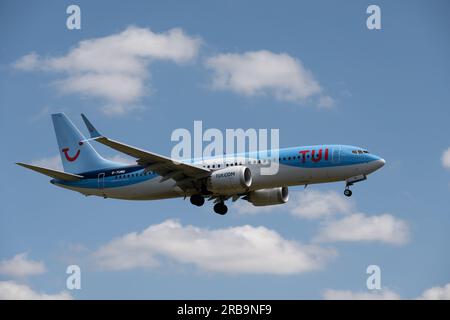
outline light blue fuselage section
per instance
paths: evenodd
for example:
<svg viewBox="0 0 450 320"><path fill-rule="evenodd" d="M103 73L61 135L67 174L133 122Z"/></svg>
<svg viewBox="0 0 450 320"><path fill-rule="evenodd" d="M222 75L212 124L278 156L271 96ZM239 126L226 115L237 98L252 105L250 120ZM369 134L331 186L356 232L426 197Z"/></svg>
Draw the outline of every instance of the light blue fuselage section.
<svg viewBox="0 0 450 320"><path fill-rule="evenodd" d="M316 145L238 154L199 159L192 159L183 161L213 170L218 170L237 165L247 166L252 172L252 185L248 191L259 189L340 181L359 175L367 175L381 167L380 161L384 161L379 157L369 153L362 148L344 145ZM161 181L162 177L153 172L146 172L144 167L137 165L126 165L118 167L116 166L94 171L77 173L85 178L72 182L53 179L51 182L59 186L80 192L86 195L94 195L112 198L135 200L143 200L160 199L192 195L192 192L181 190L172 179ZM278 162L278 171L272 175L261 174L261 168L266 168L273 162Z"/></svg>

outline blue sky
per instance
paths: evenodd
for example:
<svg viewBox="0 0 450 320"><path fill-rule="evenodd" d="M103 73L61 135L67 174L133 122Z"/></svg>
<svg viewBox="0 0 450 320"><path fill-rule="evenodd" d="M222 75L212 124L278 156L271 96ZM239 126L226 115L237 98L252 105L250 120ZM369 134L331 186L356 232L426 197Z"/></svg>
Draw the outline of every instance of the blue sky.
<svg viewBox="0 0 450 320"><path fill-rule="evenodd" d="M448 1L316 1L312 2L286 1L183 1L135 1L126 6L120 1L33 2L3 1L0 5L1 40L0 57L0 126L3 139L2 165L4 181L1 186L2 202L0 222L0 282L25 287L37 293L65 294L77 299L104 298L168 299L173 298L232 298L319 299L346 292L355 296L366 293L367 265L380 265L383 294L409 299L419 297L429 288L446 286L450 281L450 261L448 251L450 219L450 162L442 156L450 146L450 82ZM387 165L364 182L356 185L348 208L339 209L343 183L291 188L291 206L249 213L243 206L232 206L224 218L213 213L210 204L198 209L182 199L147 202L132 202L86 197L53 186L44 177L14 165L16 161L49 163L58 152L49 114L63 111L84 131L79 113L85 113L102 132L116 139L168 156L174 144L169 137L176 128L193 129L193 120L202 120L204 128L279 128L281 147L335 143L363 146L386 159ZM100 248L125 235L163 224L170 220L183 232L195 230L206 237L224 230L237 230L246 225L252 233L260 227L282 242L317 246L330 252L320 268L286 273L247 271L226 272L209 268L186 248L187 263L164 251L154 254L159 266L138 266L123 270L99 267L95 255ZM103 93L95 81L88 87L74 88L72 80L91 71L70 64L71 52L80 46L80 41L121 35L127 29L143 31L145 35L169 35L172 28L179 28L186 41L175 58L169 49L162 57L138 60L139 71L120 73L102 70L105 75L131 75L121 83L125 87L135 80L140 90L134 95L117 96L121 85ZM217 72L224 71L214 58L229 54L242 59L249 52L265 52L278 63L281 56L302 67L297 75L308 84L315 83L320 89L309 91L295 81L251 90L242 83L217 85ZM343 241L314 241L329 223L338 222L357 212L366 218L387 215L400 224L404 237L400 244L376 236ZM297 213L306 200L317 206L326 201L328 218L312 219ZM65 288L68 264L78 264L82 271L82 289L69 291ZM82 30L67 30L65 9L74 2L81 7ZM379 5L382 13L382 30L366 29L366 9L370 3ZM16 275L4 267L18 260L38 271ZM112 157L117 154L96 144L99 153ZM117 55L112 54L105 68L115 68ZM222 242L207 237L220 251L227 239ZM64 66L59 69L51 62L63 57ZM245 251L237 250L235 259L244 259ZM328 106L320 106L321 96L329 99ZM35 59L24 67L24 55ZM314 192L308 201L306 192ZM278 258L269 254L265 259Z"/></svg>

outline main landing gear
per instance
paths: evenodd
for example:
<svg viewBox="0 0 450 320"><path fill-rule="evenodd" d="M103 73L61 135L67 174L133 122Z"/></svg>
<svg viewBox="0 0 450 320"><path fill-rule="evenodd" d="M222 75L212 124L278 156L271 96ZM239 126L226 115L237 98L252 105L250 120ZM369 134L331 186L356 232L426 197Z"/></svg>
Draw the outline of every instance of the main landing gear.
<svg viewBox="0 0 450 320"><path fill-rule="evenodd" d="M218 214L223 215L227 213L228 212L228 208L223 201L224 200L221 200L214 205L214 212ZM198 194L193 194L190 199L192 204L195 206L200 207L205 204L205 199L202 195Z"/></svg>
<svg viewBox="0 0 450 320"><path fill-rule="evenodd" d="M205 200L203 196L199 194L195 194L190 197L190 200L191 204L195 205L200 207L201 206L205 203Z"/></svg>
<svg viewBox="0 0 450 320"><path fill-rule="evenodd" d="M227 213L228 209L226 205L222 202L223 201L219 202L214 205L214 209L215 213L222 215L225 215Z"/></svg>
<svg viewBox="0 0 450 320"><path fill-rule="evenodd" d="M217 202L215 204L213 208L214 208L214 212L221 215L225 215L227 213L228 209L224 202L224 199L216 199ZM190 197L190 203L194 205L199 207L204 205L205 201L205 198L200 194L195 194Z"/></svg>

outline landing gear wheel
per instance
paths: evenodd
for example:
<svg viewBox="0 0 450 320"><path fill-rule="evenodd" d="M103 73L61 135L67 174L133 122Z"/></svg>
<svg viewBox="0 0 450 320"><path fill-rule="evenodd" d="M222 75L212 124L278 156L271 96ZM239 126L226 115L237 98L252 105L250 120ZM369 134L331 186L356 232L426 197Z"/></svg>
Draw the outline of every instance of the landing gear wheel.
<svg viewBox="0 0 450 320"><path fill-rule="evenodd" d="M219 202L214 205L214 209L215 213L222 215L224 215L226 214L228 210L227 206L223 203Z"/></svg>
<svg viewBox="0 0 450 320"><path fill-rule="evenodd" d="M194 195L193 194L190 198L190 201L192 204L200 207L201 206L205 203L205 201L204 197L198 194Z"/></svg>
<svg viewBox="0 0 450 320"><path fill-rule="evenodd" d="M352 195L352 191L349 189L345 189L344 191L344 195L348 197L351 197Z"/></svg>

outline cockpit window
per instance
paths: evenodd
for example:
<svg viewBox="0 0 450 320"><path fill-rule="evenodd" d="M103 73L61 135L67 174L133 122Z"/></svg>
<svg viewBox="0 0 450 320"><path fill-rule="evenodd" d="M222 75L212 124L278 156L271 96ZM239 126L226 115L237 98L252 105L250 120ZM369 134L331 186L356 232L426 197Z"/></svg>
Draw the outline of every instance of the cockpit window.
<svg viewBox="0 0 450 320"><path fill-rule="evenodd" d="M365 150L352 150L351 152L354 154L369 154L369 151Z"/></svg>

